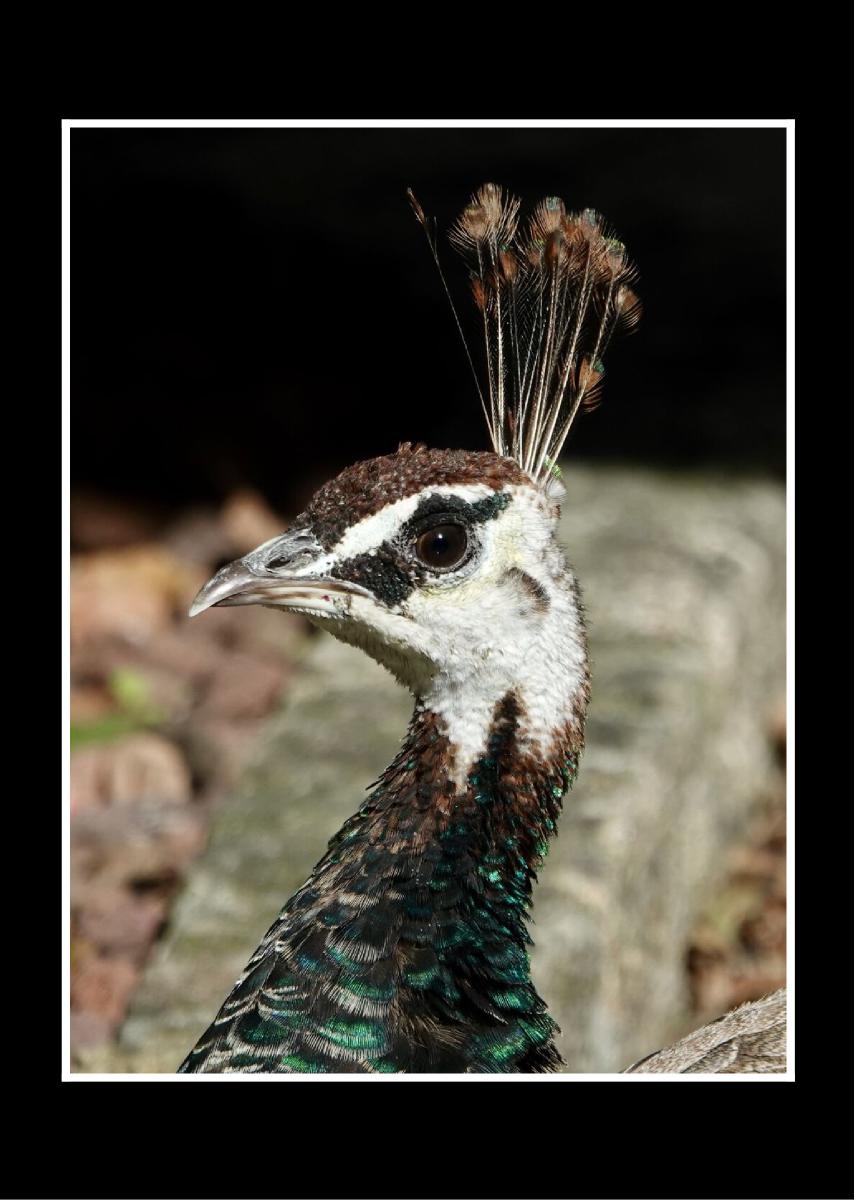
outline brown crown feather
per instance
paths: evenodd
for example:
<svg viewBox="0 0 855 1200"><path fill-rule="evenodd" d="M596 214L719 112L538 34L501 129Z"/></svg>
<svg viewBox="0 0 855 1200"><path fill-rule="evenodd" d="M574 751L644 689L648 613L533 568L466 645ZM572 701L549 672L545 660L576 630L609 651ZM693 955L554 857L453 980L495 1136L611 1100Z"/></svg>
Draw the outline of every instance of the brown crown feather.
<svg viewBox="0 0 855 1200"><path fill-rule="evenodd" d="M509 483L529 483L528 478L515 461L488 451L441 450L431 449L422 444L401 443L396 453L354 463L319 489L304 512L295 520L295 525L308 524L325 550L332 548L350 526L393 502L432 486L483 483L497 491Z"/></svg>

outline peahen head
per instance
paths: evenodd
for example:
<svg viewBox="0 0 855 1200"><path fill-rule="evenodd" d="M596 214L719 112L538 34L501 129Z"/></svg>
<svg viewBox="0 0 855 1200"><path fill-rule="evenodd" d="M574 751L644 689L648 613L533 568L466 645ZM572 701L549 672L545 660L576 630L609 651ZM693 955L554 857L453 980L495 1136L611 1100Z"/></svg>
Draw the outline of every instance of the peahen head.
<svg viewBox="0 0 855 1200"><path fill-rule="evenodd" d="M471 287L485 338L487 388L480 393L493 452L442 451L404 444L393 454L353 465L321 489L288 531L223 569L202 589L190 613L216 605L260 604L298 611L383 664L416 695L416 709L399 753L268 932L217 1017L179 1069L183 1070L548 1072L560 1066L555 1025L529 979L527 916L532 886L581 754L588 681L584 633L574 576L555 538L562 489L553 467L577 413L595 402L603 376L602 356L613 331L638 319L625 250L591 209L569 214L554 196L539 203L524 230L518 226L518 201L490 183L477 192L454 226L452 240L469 265ZM420 206L410 197L438 265L436 238Z"/></svg>
<svg viewBox="0 0 855 1200"><path fill-rule="evenodd" d="M584 637L573 576L555 539L562 487L551 475L546 487L539 486L513 459L490 452L440 451L404 444L393 454L352 465L321 489L288 531L221 570L201 591L191 610L194 615L211 606L258 604L301 612L341 640L361 648L388 669L428 707L442 717L461 773L481 751L497 704L512 692L521 710L530 715L533 733L544 734L581 703L586 677Z"/></svg>
<svg viewBox="0 0 855 1200"><path fill-rule="evenodd" d="M543 757L569 722L580 736L587 690L585 645L575 580L554 537L563 490L553 466L578 413L597 404L603 377L602 356L615 329L636 324L640 305L630 285L636 275L623 247L592 209L570 214L555 196L540 202L523 231L518 222L519 201L488 183L474 195L452 229L451 240L469 265L471 289L485 334L487 394L477 382L494 452L437 451L404 443L395 454L355 464L322 488L290 530L217 573L196 599L192 614L211 606L258 603L301 611L344 641L361 647L413 691L421 705L438 716L452 750L454 779L459 787L472 763L484 755L499 705L513 703L523 747ZM435 233L413 195L412 204L439 267Z"/></svg>

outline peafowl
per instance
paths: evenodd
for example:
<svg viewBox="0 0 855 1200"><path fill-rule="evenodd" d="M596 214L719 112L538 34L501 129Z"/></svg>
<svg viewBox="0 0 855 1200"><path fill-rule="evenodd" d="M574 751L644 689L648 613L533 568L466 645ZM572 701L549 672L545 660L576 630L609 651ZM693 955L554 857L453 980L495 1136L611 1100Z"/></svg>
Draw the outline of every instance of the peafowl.
<svg viewBox="0 0 855 1200"><path fill-rule="evenodd" d="M451 228L450 241L465 261L484 344L486 375L481 385L453 301L451 305L481 400L493 451L436 450L404 442L396 452L352 465L320 489L289 530L220 570L198 594L190 616L216 605L262 604L297 612L383 664L415 697L415 710L397 756L265 935L213 1022L179 1068L180 1072L385 1073L556 1072L563 1064L554 1040L558 1031L530 977L528 918L532 889L582 754L589 674L579 587L554 534L564 491L556 461L576 416L599 400L605 348L617 328L632 329L641 313L627 252L592 209L570 213L559 198L547 197L521 222L519 201L494 184L483 185ZM450 302L438 251L436 227L409 193Z"/></svg>

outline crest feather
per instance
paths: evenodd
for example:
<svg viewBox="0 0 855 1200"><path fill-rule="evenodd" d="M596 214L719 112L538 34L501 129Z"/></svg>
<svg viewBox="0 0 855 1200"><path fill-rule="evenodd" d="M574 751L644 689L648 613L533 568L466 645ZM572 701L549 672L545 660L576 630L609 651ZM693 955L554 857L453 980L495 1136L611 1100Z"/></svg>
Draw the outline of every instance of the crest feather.
<svg viewBox="0 0 855 1200"><path fill-rule="evenodd" d="M473 299L480 315L485 347L486 389L482 391L463 331L440 266L434 230L412 193L408 193L416 215L424 229L463 340L481 400L494 452L514 459L540 487L547 488L555 464L578 412L594 408L600 399L604 372L602 358L615 330L632 331L641 317L641 304L632 287L637 275L622 243L610 234L601 216L591 208L570 214L559 197L546 197L536 205L524 229L519 222L520 200L489 182L477 190L450 230L449 240L468 265Z"/></svg>

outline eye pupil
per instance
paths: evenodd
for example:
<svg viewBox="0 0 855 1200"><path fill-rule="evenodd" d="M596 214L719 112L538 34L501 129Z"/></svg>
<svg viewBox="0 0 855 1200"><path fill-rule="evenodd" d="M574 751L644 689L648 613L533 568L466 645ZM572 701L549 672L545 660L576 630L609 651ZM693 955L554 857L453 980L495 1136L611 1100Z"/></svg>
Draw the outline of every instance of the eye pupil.
<svg viewBox="0 0 855 1200"><path fill-rule="evenodd" d="M448 568L456 565L463 559L467 546L466 530L460 525L446 524L434 528L422 534L416 542L416 552L420 560L427 565L440 568Z"/></svg>

